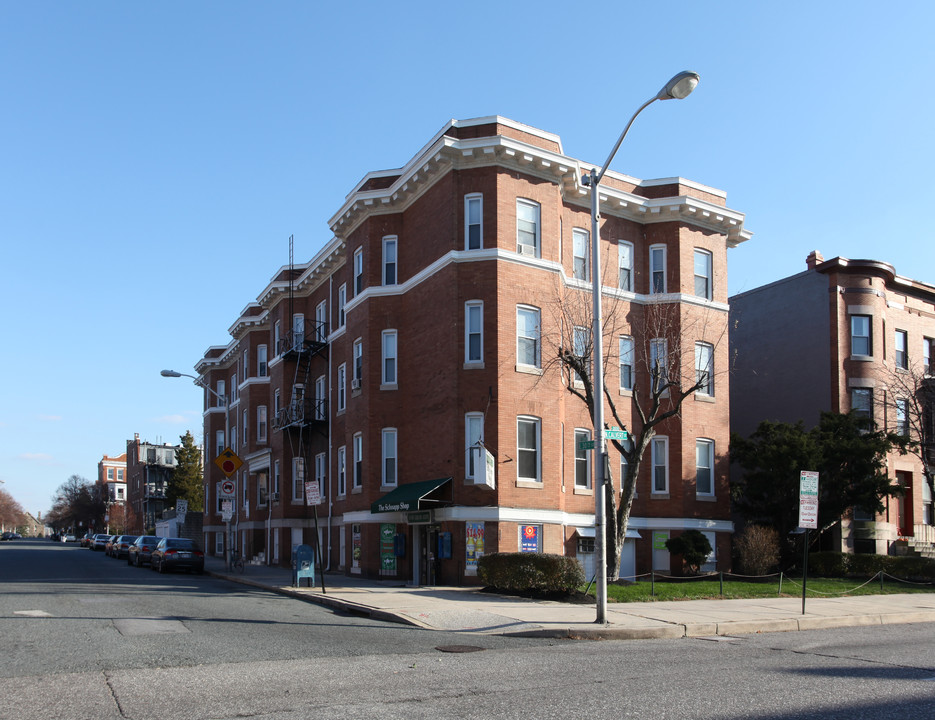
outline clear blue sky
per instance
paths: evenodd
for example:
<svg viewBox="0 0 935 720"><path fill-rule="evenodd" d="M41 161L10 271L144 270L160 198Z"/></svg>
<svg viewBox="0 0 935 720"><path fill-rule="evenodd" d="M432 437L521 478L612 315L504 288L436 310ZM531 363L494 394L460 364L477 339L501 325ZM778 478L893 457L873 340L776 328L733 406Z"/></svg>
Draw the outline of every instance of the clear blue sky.
<svg viewBox="0 0 935 720"><path fill-rule="evenodd" d="M724 190L755 236L728 255L731 294L802 271L809 251L890 262L900 274L935 284L935 252L929 216L935 194L933 2L715 2L404 2L4 2L0 3L0 280L5 318L0 353L0 480L26 510L46 512L56 489L73 473L93 480L102 455L120 453L135 432L150 442L176 442L188 428L201 440L201 392L186 379L160 378L162 367L190 372L208 346L228 343L227 329L288 259L288 237L294 234L297 261L307 260L331 237L327 222L365 172L402 166L448 120L499 114L558 134L568 155L602 163L631 113L680 69L694 69L703 79L694 94L683 102L657 103L640 117L611 167L642 179L680 175Z"/></svg>

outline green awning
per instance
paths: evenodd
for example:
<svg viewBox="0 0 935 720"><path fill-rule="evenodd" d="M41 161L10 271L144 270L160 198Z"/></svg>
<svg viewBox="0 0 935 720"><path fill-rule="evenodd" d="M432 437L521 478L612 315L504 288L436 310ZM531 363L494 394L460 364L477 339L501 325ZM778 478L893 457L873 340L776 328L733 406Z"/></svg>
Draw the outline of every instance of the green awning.
<svg viewBox="0 0 935 720"><path fill-rule="evenodd" d="M429 495L451 481L451 477L415 482L402 485L393 490L371 505L371 513L404 512L417 510L422 507L421 502L436 504L445 501L438 498L425 498Z"/></svg>

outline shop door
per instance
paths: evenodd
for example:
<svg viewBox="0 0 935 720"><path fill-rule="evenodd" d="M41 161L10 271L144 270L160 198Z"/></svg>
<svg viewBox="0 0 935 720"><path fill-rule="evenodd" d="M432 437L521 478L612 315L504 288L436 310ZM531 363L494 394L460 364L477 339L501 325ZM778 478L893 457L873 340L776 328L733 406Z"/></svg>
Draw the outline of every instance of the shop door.
<svg viewBox="0 0 935 720"><path fill-rule="evenodd" d="M908 472L897 471L896 476L897 482L903 491L903 494L897 498L897 516L898 535L904 537L912 536L914 534L913 523L912 475Z"/></svg>
<svg viewBox="0 0 935 720"><path fill-rule="evenodd" d="M419 561L419 585L434 586L437 582L437 547L439 530L438 526L420 526L418 532L420 536Z"/></svg>

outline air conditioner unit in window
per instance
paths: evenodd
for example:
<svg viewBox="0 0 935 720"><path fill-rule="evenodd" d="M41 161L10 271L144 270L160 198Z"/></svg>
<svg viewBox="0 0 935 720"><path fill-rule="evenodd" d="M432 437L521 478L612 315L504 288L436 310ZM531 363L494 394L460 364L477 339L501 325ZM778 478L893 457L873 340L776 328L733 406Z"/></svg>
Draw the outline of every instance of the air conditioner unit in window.
<svg viewBox="0 0 935 720"><path fill-rule="evenodd" d="M280 499L280 493L279 492L275 492L271 493L272 502L278 502Z"/></svg>
<svg viewBox="0 0 935 720"><path fill-rule="evenodd" d="M352 390L359 390L360 388L360 380L358 379L353 379L351 383L351 386Z"/></svg>
<svg viewBox="0 0 935 720"><path fill-rule="evenodd" d="M527 245L519 245L519 253L526 256L535 257L536 255L536 251L535 247Z"/></svg>

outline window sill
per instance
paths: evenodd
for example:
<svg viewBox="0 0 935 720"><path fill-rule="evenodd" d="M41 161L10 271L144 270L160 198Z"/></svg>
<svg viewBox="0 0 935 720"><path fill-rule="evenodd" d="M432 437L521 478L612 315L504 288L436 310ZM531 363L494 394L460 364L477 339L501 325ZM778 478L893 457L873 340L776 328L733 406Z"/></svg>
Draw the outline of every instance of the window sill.
<svg viewBox="0 0 935 720"><path fill-rule="evenodd" d="M540 481L531 480L517 479L516 483L516 487L522 488L541 489L544 487L544 483Z"/></svg>
<svg viewBox="0 0 935 720"><path fill-rule="evenodd" d="M705 495L697 494L695 499L699 502L717 502L717 497L714 495Z"/></svg>
<svg viewBox="0 0 935 720"><path fill-rule="evenodd" d="M694 399L696 402L715 403L715 397L711 395L701 394L696 391L694 394Z"/></svg>
<svg viewBox="0 0 935 720"><path fill-rule="evenodd" d="M852 361L859 362L873 362L874 358L872 356L862 355L857 355L851 354L848 359Z"/></svg>
<svg viewBox="0 0 935 720"><path fill-rule="evenodd" d="M633 393L632 389L623 388L619 388L618 392L619 396L624 397L632 397Z"/></svg>
<svg viewBox="0 0 935 720"><path fill-rule="evenodd" d="M516 364L515 367L515 372L534 375L541 376L543 375L543 370L540 368L535 366L522 364Z"/></svg>
<svg viewBox="0 0 935 720"><path fill-rule="evenodd" d="M352 398L356 398L362 394L362 390L360 389L354 389L356 390L352 390L351 395Z"/></svg>
<svg viewBox="0 0 935 720"><path fill-rule="evenodd" d="M667 500L671 498L668 492L663 493L659 492L652 492L650 496L650 500Z"/></svg>
<svg viewBox="0 0 935 720"><path fill-rule="evenodd" d="M465 370L480 369L484 369L484 361L468 361L463 364L463 369Z"/></svg>
<svg viewBox="0 0 935 720"><path fill-rule="evenodd" d="M362 486L358 486L353 488L352 487L351 494L361 494L363 490Z"/></svg>
<svg viewBox="0 0 935 720"><path fill-rule="evenodd" d="M593 489L588 487L574 486L573 494L580 495L593 496Z"/></svg>
<svg viewBox="0 0 935 720"><path fill-rule="evenodd" d="M380 488L381 492L386 492L391 491L397 488L399 486L396 484L381 484Z"/></svg>
<svg viewBox="0 0 935 720"><path fill-rule="evenodd" d="M380 391L394 391L398 389L397 383L388 383L380 385Z"/></svg>

